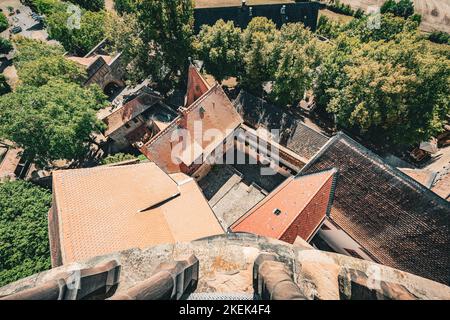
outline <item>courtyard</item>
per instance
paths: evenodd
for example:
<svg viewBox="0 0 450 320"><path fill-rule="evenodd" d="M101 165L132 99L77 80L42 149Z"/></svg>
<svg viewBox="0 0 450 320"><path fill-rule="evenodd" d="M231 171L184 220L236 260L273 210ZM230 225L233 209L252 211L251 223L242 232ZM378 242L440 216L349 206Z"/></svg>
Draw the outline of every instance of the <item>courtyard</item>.
<svg viewBox="0 0 450 320"><path fill-rule="evenodd" d="M214 165L209 173L204 178L199 181L199 185L220 223L225 230L238 219L267 196L271 192L283 182L287 177L279 173L272 175L263 175L260 170L265 167L261 163L253 164L254 162L245 161L246 164L218 164Z"/></svg>

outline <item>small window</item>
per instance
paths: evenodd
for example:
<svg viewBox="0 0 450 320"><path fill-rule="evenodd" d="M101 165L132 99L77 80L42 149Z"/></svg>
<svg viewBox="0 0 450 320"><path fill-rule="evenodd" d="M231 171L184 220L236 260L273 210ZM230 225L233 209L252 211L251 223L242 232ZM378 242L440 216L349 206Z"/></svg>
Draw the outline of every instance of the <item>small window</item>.
<svg viewBox="0 0 450 320"><path fill-rule="evenodd" d="M276 209L272 212L277 216L281 215L282 211L280 209Z"/></svg>
<svg viewBox="0 0 450 320"><path fill-rule="evenodd" d="M129 129L130 127L130 126L127 122L125 125L125 128Z"/></svg>
<svg viewBox="0 0 450 320"><path fill-rule="evenodd" d="M136 118L134 118L133 121L134 123L138 123L140 121Z"/></svg>

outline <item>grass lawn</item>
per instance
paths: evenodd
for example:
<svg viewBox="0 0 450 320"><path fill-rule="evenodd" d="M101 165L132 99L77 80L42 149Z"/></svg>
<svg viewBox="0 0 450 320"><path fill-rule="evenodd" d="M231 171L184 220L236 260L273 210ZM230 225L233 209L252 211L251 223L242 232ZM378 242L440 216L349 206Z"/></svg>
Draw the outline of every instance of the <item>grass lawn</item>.
<svg viewBox="0 0 450 320"><path fill-rule="evenodd" d="M332 21L337 22L343 24L345 24L349 22L354 19L354 17L337 13L331 11L327 9L325 9L319 11L319 17L321 16L325 16Z"/></svg>

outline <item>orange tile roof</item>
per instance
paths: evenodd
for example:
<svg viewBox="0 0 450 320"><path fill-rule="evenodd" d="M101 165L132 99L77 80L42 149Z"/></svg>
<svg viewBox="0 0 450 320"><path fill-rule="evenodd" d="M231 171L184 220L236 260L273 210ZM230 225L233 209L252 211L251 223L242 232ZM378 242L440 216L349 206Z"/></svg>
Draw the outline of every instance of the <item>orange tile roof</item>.
<svg viewBox="0 0 450 320"><path fill-rule="evenodd" d="M193 240L204 237L223 233L223 230L194 180L184 175L170 177L153 163L144 163L135 165L59 171L53 173L53 192L54 196L52 221L57 224L57 228L53 225L49 226L51 242L59 244L60 261L64 264L87 259L93 257L132 248L144 248L158 244Z"/></svg>
<svg viewBox="0 0 450 320"><path fill-rule="evenodd" d="M190 65L188 73L188 77L187 92L186 97L185 106L190 106L199 98L208 91L211 87L207 81L203 78L196 68L192 65Z"/></svg>
<svg viewBox="0 0 450 320"><path fill-rule="evenodd" d="M247 232L278 239L288 242L293 243L298 235L308 242L325 218L332 199L332 190L334 178L337 170L333 169L319 173L305 176L293 177L289 178L281 185L231 226L232 232Z"/></svg>
<svg viewBox="0 0 450 320"><path fill-rule="evenodd" d="M102 120L107 124L108 127L105 133L106 138L107 137L123 126L134 118L141 114L152 106L161 99L159 97L144 93L124 105L116 110Z"/></svg>
<svg viewBox="0 0 450 320"><path fill-rule="evenodd" d="M174 163L172 156L176 159L180 160L187 166L189 166L202 155L206 158L209 154L221 144L230 132L232 133L243 121L237 112L221 87L216 84L190 106L184 110L182 114L177 118L167 127L141 148L141 152L149 159L154 162L165 171L169 173L173 173L182 171L180 164ZM195 133L196 124L200 123L204 134L208 129L215 129L214 135L210 137L206 137L202 134L199 135ZM180 143L180 140L173 141L174 138L178 137L177 129L184 129L189 132L189 136Z"/></svg>

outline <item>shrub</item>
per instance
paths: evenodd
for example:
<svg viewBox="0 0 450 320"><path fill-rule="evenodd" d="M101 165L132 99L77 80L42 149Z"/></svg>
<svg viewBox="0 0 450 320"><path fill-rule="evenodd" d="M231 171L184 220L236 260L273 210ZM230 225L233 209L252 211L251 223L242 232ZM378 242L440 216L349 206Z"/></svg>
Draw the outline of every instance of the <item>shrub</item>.
<svg viewBox="0 0 450 320"><path fill-rule="evenodd" d="M447 33L440 31L435 31L431 33L430 34L427 39L435 43L442 44L449 44L450 46L450 35Z"/></svg>
<svg viewBox="0 0 450 320"><path fill-rule="evenodd" d="M4 94L8 93L12 90L11 89L9 85L6 80L6 77L2 74L0 74L0 96Z"/></svg>
<svg viewBox="0 0 450 320"><path fill-rule="evenodd" d="M0 37L0 54L8 54L13 48L12 44L11 43L8 39L5 39Z"/></svg>
<svg viewBox="0 0 450 320"><path fill-rule="evenodd" d="M118 163L129 160L133 160L137 158L135 156L130 154L119 153L117 154L108 156L101 161L101 164L104 165Z"/></svg>
<svg viewBox="0 0 450 320"><path fill-rule="evenodd" d="M1 11L0 13L0 32L2 32L6 30L9 26L9 23L7 18Z"/></svg>
<svg viewBox="0 0 450 320"><path fill-rule="evenodd" d="M413 1L409 0L399 0L401 1L393 0L388 0L382 5L381 10L380 10L382 14L387 13L391 13L395 15L400 17L407 18L413 15L414 15L414 5Z"/></svg>

